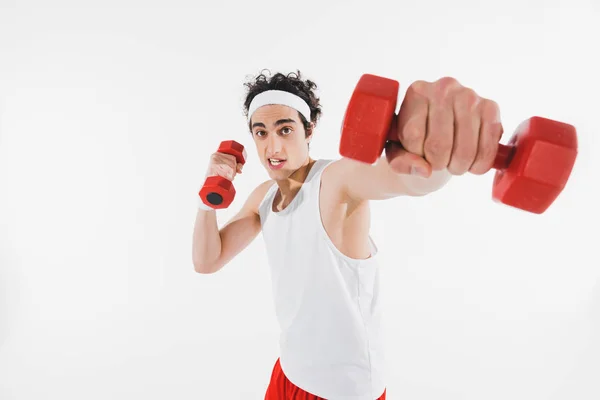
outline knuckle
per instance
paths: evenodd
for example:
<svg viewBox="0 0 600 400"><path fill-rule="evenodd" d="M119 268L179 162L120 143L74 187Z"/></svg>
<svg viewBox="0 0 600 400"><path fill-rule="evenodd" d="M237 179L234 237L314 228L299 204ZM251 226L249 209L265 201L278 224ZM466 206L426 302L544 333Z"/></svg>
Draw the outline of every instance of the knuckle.
<svg viewBox="0 0 600 400"><path fill-rule="evenodd" d="M435 85L436 89L435 91L438 96L443 96L444 98L448 96L450 92L454 90L458 86L460 86L459 82L455 78L446 76L437 80Z"/></svg>
<svg viewBox="0 0 600 400"><path fill-rule="evenodd" d="M474 110L480 102L481 100L477 93L473 89L469 88L462 88L457 95L457 101L461 107L465 107L469 110Z"/></svg>
<svg viewBox="0 0 600 400"><path fill-rule="evenodd" d="M486 99L483 102L483 109L482 113L483 113L482 117L486 120L491 122L495 122L497 123L501 121L500 110L499 104L492 100Z"/></svg>
<svg viewBox="0 0 600 400"><path fill-rule="evenodd" d="M457 79L454 78L449 76L445 76L440 78L439 78L437 82L440 86L445 87L452 87L457 85L458 83Z"/></svg>
<svg viewBox="0 0 600 400"><path fill-rule="evenodd" d="M412 83L407 90L407 91L412 93L413 94L421 95L424 96L426 95L431 84L430 83L423 80L417 80Z"/></svg>

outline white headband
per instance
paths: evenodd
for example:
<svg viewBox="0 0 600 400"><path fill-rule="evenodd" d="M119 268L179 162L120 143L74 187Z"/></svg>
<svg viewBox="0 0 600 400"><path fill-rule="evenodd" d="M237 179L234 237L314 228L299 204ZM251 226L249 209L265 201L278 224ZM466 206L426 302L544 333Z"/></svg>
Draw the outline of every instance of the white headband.
<svg viewBox="0 0 600 400"><path fill-rule="evenodd" d="M311 122L310 113L310 108L304 100L295 94L286 91L278 90L270 90L263 92L254 97L249 107L248 114L248 122L249 122L254 112L260 107L273 104L284 105L292 108L298 111L305 117L307 121Z"/></svg>

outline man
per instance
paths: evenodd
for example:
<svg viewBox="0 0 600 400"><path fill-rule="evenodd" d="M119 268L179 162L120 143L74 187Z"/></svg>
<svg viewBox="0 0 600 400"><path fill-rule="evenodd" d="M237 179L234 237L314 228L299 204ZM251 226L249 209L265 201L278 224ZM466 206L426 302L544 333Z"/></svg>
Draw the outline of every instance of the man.
<svg viewBox="0 0 600 400"><path fill-rule="evenodd" d="M482 174L492 167L502 131L497 104L481 97L452 78L443 78L435 82L417 81L408 88L397 118L400 146L387 146L384 154L373 166L343 158L336 160L313 160L309 154L309 147L321 110L314 82L302 79L299 72L287 75L278 73L269 78L262 74L245 85L248 89L244 109L259 158L270 178L256 187L235 216L219 229L214 210L201 204L196 217L193 240L193 261L196 272L206 274L218 271L244 249L262 231L271 269L274 301L281 330L280 356L275 362L265 400L305 399L354 400L385 399L384 362L379 298L378 251L369 234L370 219L369 200L381 200L401 196L422 196L442 188L451 175ZM219 175L233 180L242 168L231 155L212 154L207 175Z"/></svg>

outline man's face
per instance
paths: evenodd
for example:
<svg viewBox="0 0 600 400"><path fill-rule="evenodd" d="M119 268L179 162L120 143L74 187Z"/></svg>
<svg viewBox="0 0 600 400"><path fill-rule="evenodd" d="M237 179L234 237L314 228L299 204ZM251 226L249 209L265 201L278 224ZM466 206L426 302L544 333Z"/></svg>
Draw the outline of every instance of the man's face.
<svg viewBox="0 0 600 400"><path fill-rule="evenodd" d="M259 158L266 169L271 179L279 180L288 178L291 174L308 162L308 144L310 137L306 138L306 133L298 112L294 109L281 105L266 105L256 110L251 119L252 136L257 148Z"/></svg>

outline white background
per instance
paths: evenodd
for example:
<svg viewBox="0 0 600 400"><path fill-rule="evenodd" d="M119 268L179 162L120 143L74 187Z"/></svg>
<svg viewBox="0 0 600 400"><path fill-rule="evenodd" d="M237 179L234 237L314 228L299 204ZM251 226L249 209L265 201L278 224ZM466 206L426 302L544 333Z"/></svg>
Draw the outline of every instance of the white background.
<svg viewBox="0 0 600 400"><path fill-rule="evenodd" d="M271 302L270 279L261 237L216 275L196 275L191 262L191 241L196 201L209 157L221 140L236 139L249 147L249 162L234 182L239 194L231 208L218 213L221 224L234 213L251 190L268 176L259 164L242 116L243 82L266 67L273 72L298 70L318 83L324 113L310 149L314 158L338 158L339 126L348 100L360 75L369 72L400 80L401 98L410 82L450 76L500 104L507 142L518 123L536 114L574 124L579 134L579 158L564 192L544 215L532 215L490 201L493 175L456 177L445 189L424 198L401 198L373 204L372 234L380 248L388 350L388 399L458 399L597 400L600 396L600 215L598 138L600 5L597 0L404 2L396 1L262 1L238 2L131 1L43 2L0 0L0 400L99 399L262 399L276 357L278 333Z"/></svg>

